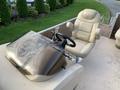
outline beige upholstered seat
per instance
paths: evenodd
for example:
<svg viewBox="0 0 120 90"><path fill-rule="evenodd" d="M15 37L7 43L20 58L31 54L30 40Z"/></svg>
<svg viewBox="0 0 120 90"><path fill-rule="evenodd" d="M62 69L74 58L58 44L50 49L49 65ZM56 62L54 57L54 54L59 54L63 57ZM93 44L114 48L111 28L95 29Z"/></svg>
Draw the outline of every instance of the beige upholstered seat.
<svg viewBox="0 0 120 90"><path fill-rule="evenodd" d="M100 30L98 27L99 27L100 18L100 14L95 10L91 9L85 9L79 13L75 22L74 25L70 22L67 23L66 26L71 29L73 29L72 34L72 38L73 36L75 43L76 41L76 47L74 48L67 46L66 45L66 50L79 57L84 57L90 52L94 45L97 38L99 38L99 34Z"/></svg>
<svg viewBox="0 0 120 90"><path fill-rule="evenodd" d="M119 29L116 33L115 35L116 41L116 45L119 49L120 47L120 27Z"/></svg>

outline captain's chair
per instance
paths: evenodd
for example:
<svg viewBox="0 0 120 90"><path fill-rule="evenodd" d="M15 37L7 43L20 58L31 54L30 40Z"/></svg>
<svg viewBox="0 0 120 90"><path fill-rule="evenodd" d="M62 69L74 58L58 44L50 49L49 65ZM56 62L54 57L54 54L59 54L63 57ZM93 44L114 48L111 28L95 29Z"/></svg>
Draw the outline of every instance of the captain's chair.
<svg viewBox="0 0 120 90"><path fill-rule="evenodd" d="M115 35L116 40L115 44L116 42L116 47L120 49L120 28L119 28Z"/></svg>
<svg viewBox="0 0 120 90"><path fill-rule="evenodd" d="M74 25L70 22L69 22L65 25L68 27L66 28L73 29L72 33L72 37L76 43L76 47L72 48L73 47L66 46L66 50L70 52L78 57L82 57L82 58L86 57L93 47L94 47L96 39L100 38L99 37L100 28L99 30L98 26L99 27L100 18L101 18L99 13L95 10L91 9L85 9L79 13L75 22Z"/></svg>

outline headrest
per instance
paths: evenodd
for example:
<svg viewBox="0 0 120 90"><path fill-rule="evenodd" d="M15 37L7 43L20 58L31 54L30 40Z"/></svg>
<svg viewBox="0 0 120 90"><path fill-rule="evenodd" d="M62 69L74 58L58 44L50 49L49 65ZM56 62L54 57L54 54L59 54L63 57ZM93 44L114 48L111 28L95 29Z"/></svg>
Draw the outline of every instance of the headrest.
<svg viewBox="0 0 120 90"><path fill-rule="evenodd" d="M98 12L92 9L86 9L82 11L82 17L86 19L89 19L90 20L95 18L97 13Z"/></svg>
<svg viewBox="0 0 120 90"><path fill-rule="evenodd" d="M83 18L82 19L92 20L99 19L100 15L98 11L91 9L85 9L79 13L77 18L79 19Z"/></svg>

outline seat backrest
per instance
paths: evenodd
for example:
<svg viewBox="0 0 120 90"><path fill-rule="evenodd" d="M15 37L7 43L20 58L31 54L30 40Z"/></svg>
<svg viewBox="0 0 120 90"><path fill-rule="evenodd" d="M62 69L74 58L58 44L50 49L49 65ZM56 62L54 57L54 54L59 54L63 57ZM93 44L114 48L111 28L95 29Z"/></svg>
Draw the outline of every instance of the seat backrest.
<svg viewBox="0 0 120 90"><path fill-rule="evenodd" d="M100 19L100 15L96 10L90 9L85 9L79 13L75 22L74 27L74 31L72 32L72 36L78 39L90 42L94 42L95 40L95 32L99 25Z"/></svg>

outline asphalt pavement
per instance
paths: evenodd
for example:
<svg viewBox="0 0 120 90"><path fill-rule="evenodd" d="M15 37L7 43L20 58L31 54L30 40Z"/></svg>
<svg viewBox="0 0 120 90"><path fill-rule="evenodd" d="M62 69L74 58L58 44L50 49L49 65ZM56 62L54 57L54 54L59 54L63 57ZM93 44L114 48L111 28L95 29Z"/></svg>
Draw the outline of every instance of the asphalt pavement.
<svg viewBox="0 0 120 90"><path fill-rule="evenodd" d="M116 14L116 13L120 12L120 1L114 0L97 0L104 4L110 9L112 16L115 16Z"/></svg>

